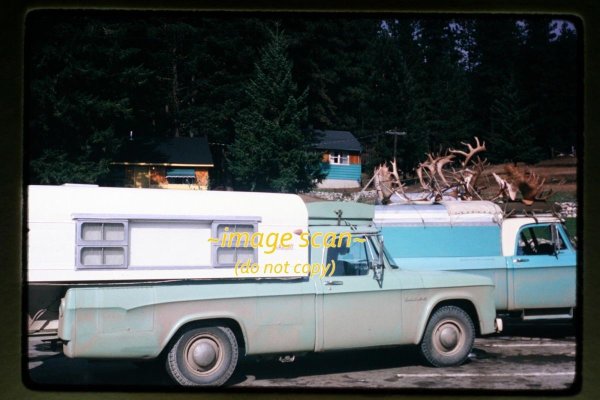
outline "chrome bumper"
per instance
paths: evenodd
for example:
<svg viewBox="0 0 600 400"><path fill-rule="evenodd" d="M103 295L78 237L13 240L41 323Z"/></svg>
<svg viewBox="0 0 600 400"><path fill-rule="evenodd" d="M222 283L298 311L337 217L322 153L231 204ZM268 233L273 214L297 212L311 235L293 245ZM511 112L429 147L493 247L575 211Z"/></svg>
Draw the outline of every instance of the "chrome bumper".
<svg viewBox="0 0 600 400"><path fill-rule="evenodd" d="M494 326L495 324L495 329L496 333L498 333L502 332L503 328L503 322L501 318L496 318L495 321Z"/></svg>

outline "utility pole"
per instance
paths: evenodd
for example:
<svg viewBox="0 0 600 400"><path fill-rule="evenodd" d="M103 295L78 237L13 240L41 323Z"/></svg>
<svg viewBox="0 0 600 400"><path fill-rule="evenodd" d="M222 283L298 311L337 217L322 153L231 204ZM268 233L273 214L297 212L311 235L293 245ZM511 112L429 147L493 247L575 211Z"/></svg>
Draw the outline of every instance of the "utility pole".
<svg viewBox="0 0 600 400"><path fill-rule="evenodd" d="M404 131L399 131L389 130L385 132L387 134L394 135L394 157L393 155L394 161L396 161L396 157L397 141L398 136L404 136L408 133Z"/></svg>

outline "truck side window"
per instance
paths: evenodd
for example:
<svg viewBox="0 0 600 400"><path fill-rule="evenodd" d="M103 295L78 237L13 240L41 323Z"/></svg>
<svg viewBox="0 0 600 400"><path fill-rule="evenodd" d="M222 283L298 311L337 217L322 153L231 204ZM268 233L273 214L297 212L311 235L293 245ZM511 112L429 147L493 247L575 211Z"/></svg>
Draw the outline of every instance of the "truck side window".
<svg viewBox="0 0 600 400"><path fill-rule="evenodd" d="M77 235L76 242L77 246L76 263L77 269L92 268L96 269L115 268L127 268L128 264L128 221L102 220L77 220Z"/></svg>
<svg viewBox="0 0 600 400"><path fill-rule="evenodd" d="M518 255L554 255L554 240L557 240L558 245L557 249L566 249L566 245L562 240L559 234L553 236L552 227L551 225L535 225L522 228L519 234L519 243L517 251Z"/></svg>
<svg viewBox="0 0 600 400"><path fill-rule="evenodd" d="M350 247L346 246L346 240L341 247L332 247L327 249L327 263L335 262L335 267L334 276L352 276L367 275L369 272L369 259L366 247L366 241L361 243L353 240Z"/></svg>

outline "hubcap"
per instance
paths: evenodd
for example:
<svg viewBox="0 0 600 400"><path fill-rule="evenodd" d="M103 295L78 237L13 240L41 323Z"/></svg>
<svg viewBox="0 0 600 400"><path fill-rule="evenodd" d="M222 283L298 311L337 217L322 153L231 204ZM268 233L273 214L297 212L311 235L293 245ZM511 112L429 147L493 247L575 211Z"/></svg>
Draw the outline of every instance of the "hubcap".
<svg viewBox="0 0 600 400"><path fill-rule="evenodd" d="M458 342L459 334L455 328L447 326L441 329L440 336L440 343L444 348L449 350L455 347Z"/></svg>
<svg viewBox="0 0 600 400"><path fill-rule="evenodd" d="M203 341L194 346L192 357L194 362L199 366L203 367L207 367L215 361L217 353L213 346L206 342L207 341Z"/></svg>
<svg viewBox="0 0 600 400"><path fill-rule="evenodd" d="M451 355L461 350L466 339L465 338L464 332L460 324L452 320L441 320L434 329L433 344L437 351L447 355Z"/></svg>
<svg viewBox="0 0 600 400"><path fill-rule="evenodd" d="M184 350L185 363L187 364L187 369L196 375L207 375L211 373L220 366L223 361L223 354L219 344L218 339L209 334L202 334L204 335L197 336L189 340Z"/></svg>

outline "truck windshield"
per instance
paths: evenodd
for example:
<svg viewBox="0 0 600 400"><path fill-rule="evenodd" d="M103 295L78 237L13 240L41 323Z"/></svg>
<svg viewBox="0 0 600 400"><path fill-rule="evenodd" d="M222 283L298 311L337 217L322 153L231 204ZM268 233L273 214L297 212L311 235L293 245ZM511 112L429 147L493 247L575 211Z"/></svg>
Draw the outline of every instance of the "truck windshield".
<svg viewBox="0 0 600 400"><path fill-rule="evenodd" d="M399 266L395 263L394 259L393 259L385 246L383 246L383 251L385 256L384 258L386 263L392 268L399 268Z"/></svg>

